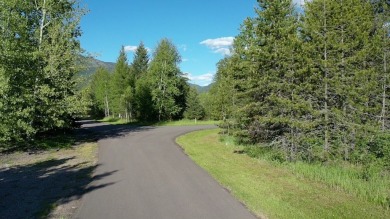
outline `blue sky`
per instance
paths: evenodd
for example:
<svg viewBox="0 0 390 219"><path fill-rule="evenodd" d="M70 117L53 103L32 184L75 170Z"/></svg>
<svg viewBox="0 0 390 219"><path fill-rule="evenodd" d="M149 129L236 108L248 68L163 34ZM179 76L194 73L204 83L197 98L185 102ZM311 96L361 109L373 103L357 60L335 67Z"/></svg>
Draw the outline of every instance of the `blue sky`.
<svg viewBox="0 0 390 219"><path fill-rule="evenodd" d="M129 62L133 60L133 51L141 40L152 52L161 38L168 38L176 45L182 57L181 71L188 74L190 82L200 85L206 85L211 83L216 70L216 63L226 55L234 37L239 34L239 28L244 19L255 15L254 9L257 5L256 0L168 0L164 1L150 0L115 0L111 1L91 0L82 0L82 5L89 9L89 13L82 19L81 26L84 35L80 38L82 47L89 53L96 56L99 60L111 62L115 62L118 56L121 45L127 49Z"/></svg>

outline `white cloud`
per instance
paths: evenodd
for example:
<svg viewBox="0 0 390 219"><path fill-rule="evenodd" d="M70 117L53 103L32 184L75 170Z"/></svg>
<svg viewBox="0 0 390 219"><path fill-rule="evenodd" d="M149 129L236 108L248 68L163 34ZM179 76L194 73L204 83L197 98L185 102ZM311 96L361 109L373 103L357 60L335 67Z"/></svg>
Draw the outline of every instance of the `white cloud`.
<svg viewBox="0 0 390 219"><path fill-rule="evenodd" d="M185 77L187 77L191 82L192 83L197 84L203 86L205 86L211 83L214 77L214 74L212 73L208 73L200 75L193 75L190 73L185 73Z"/></svg>
<svg viewBox="0 0 390 219"><path fill-rule="evenodd" d="M212 39L208 39L201 42L199 43L202 45L204 45L210 48L214 53L218 53L224 55L230 55L230 50L229 48L233 45L234 39L234 37L222 37L220 38Z"/></svg>
<svg viewBox="0 0 390 219"><path fill-rule="evenodd" d="M137 46L125 46L124 48L125 52L135 52L137 48Z"/></svg>
<svg viewBox="0 0 390 219"><path fill-rule="evenodd" d="M134 46L128 45L129 46L124 46L125 53L126 52L135 52L137 50L138 46ZM146 48L146 49L149 53L151 50L151 49L147 47Z"/></svg>
<svg viewBox="0 0 390 219"><path fill-rule="evenodd" d="M214 50L215 53L219 53L223 55L227 56L231 55L231 52L229 48L219 48Z"/></svg>
<svg viewBox="0 0 390 219"><path fill-rule="evenodd" d="M179 44L179 49L183 50L185 53L187 50L188 49L186 44L181 44L180 46Z"/></svg>

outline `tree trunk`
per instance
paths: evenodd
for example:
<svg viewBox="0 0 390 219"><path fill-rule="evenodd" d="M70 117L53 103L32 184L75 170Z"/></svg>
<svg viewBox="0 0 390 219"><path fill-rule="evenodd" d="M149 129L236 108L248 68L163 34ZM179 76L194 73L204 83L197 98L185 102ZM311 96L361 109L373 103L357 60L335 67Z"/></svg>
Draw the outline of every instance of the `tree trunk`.
<svg viewBox="0 0 390 219"><path fill-rule="evenodd" d="M386 122L386 96L387 72L387 65L386 58L387 60L386 54L386 50L383 55L383 68L384 72L383 81L382 90L383 88L382 99L382 110L381 114L382 124L382 128L381 126L382 131L385 131L386 125L385 120Z"/></svg>
<svg viewBox="0 0 390 219"><path fill-rule="evenodd" d="M108 117L110 116L110 111L109 106L108 97L106 94L105 99L105 116Z"/></svg>
<svg viewBox="0 0 390 219"><path fill-rule="evenodd" d="M324 147L324 149L327 153L329 149L329 119L328 100L328 78L327 59L327 29L326 10L326 1L323 2L324 20L324 40L325 44L324 53L324 67L325 71L324 82L325 82L324 89L324 101L325 99L324 106L325 122L324 127L325 125Z"/></svg>

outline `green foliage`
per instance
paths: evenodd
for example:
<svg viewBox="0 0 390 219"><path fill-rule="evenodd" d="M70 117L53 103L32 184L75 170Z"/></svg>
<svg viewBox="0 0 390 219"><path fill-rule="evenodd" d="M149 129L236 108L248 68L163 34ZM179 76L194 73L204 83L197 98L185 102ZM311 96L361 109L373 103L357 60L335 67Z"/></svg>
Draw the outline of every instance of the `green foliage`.
<svg viewBox="0 0 390 219"><path fill-rule="evenodd" d="M135 93L136 97L137 115L137 119L143 121L150 121L157 120L158 116L157 112L156 111L153 106L153 103L151 89L149 80L145 77L144 77L137 80L136 85Z"/></svg>
<svg viewBox="0 0 390 219"><path fill-rule="evenodd" d="M178 66L181 61L181 57L176 48L168 39L162 39L155 50L153 58L150 64L149 75L149 79L151 87L151 92L154 109L158 112L158 121L174 119L182 114L185 102L186 93L182 92L188 90L188 85L184 83L185 80Z"/></svg>
<svg viewBox="0 0 390 219"><path fill-rule="evenodd" d="M143 43L142 41L139 46L137 48L135 52L133 61L131 65L132 74L133 74L135 78L134 80L136 80L140 78L146 74L148 69L148 65L149 59L148 52Z"/></svg>
<svg viewBox="0 0 390 219"><path fill-rule="evenodd" d="M188 95L187 100L186 106L187 106L186 110L184 113L184 117L188 119L203 119L205 115L204 109L199 100L197 91L195 88L191 88Z"/></svg>
<svg viewBox="0 0 390 219"><path fill-rule="evenodd" d="M74 120L83 109L75 107L69 107L80 105L78 99L74 98L75 92L75 75L79 68L77 59L80 53L80 44L77 38L80 36L79 21L84 12L80 9L75 1L66 1L56 2L52 0L28 1L14 0L10 1L1 1L0 13L2 17L0 21L0 78L2 98L0 100L0 117L1 125L0 140L11 142L30 141L34 140L36 134L55 129L71 128Z"/></svg>
<svg viewBox="0 0 390 219"><path fill-rule="evenodd" d="M127 60L127 56L125 52L124 47L122 47L119 54L113 74L110 82L111 82L110 88L112 93L111 100L111 107L112 115L120 117L124 117L127 112L127 103L124 98L124 94L127 86L130 86L131 76L129 66Z"/></svg>
<svg viewBox="0 0 390 219"><path fill-rule="evenodd" d="M92 116L96 117L109 116L110 114L110 109L112 93L110 81L111 81L111 76L109 72L105 68L99 67L93 76L90 85L91 98L93 103L92 112L91 111Z"/></svg>
<svg viewBox="0 0 390 219"><path fill-rule="evenodd" d="M256 10L256 16L245 20L242 25L240 34L235 38L231 56L220 61L214 83L210 91L211 97L202 99L208 105L212 105L205 110L213 117L225 120L222 126L227 133L235 135L240 143L265 144L261 151L276 160L287 161L326 162L330 160L342 160L364 165L371 164L387 169L388 161L384 154L388 152L387 138L388 132L388 72L387 67L389 42L389 10L388 5L382 1L337 0L315 0L306 2L303 14L297 14L290 0L277 1L259 0L259 6Z"/></svg>
<svg viewBox="0 0 390 219"><path fill-rule="evenodd" d="M127 62L127 56L122 46L113 74L102 68L99 68L94 75L90 84L90 101L93 102L89 113L96 117L111 117L125 120L128 123L136 119L139 121L163 121L175 119L182 119L187 106L187 100L190 88L186 79L181 72L178 65L181 59L176 47L167 38L160 41L154 53L153 58L149 63L149 58L147 50L142 41L135 52L133 61L129 66Z"/></svg>
<svg viewBox="0 0 390 219"><path fill-rule="evenodd" d="M218 69L214 79L214 83L211 88L209 93L210 93L212 99L209 99L210 103L206 103L211 105L210 114L213 119L222 120L225 122L229 119L231 119L233 115L232 115L236 93L232 75L233 73L232 69L233 59L225 58L219 61L217 65Z"/></svg>

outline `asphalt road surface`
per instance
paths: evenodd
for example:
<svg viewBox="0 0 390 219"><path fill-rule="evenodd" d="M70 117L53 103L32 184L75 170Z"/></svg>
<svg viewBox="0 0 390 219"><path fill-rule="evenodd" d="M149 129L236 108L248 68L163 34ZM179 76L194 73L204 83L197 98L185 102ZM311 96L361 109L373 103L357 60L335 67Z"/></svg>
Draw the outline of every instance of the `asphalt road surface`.
<svg viewBox="0 0 390 219"><path fill-rule="evenodd" d="M201 129L214 128L212 126L164 127L142 127L114 126L90 122L83 125L84 129L90 129L101 135L99 142L98 166L94 174L96 178L91 185L99 188L88 193L83 196L81 205L74 218L89 219L194 219L256 219L242 204L236 200L207 173L186 156L179 146L175 144L175 138L185 133Z"/></svg>

